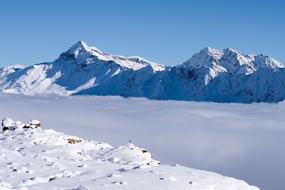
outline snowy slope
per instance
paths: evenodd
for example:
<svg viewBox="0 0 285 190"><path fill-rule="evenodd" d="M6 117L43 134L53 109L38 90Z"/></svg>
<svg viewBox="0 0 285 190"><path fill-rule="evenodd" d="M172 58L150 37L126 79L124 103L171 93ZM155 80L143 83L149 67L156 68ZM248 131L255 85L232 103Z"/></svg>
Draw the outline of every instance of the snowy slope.
<svg viewBox="0 0 285 190"><path fill-rule="evenodd" d="M115 148L108 144L89 140L84 140L77 137L64 134L53 130L31 129L25 129L19 128L13 131L8 130L0 133L0 188L4 189L95 189L168 189L210 190L258 190L258 187L250 186L242 181L209 172L196 170L176 165L174 166L160 165L159 162L151 158L151 154L146 150L129 143Z"/></svg>
<svg viewBox="0 0 285 190"><path fill-rule="evenodd" d="M261 55L245 55L236 50L231 49L217 50L209 48L205 48L181 65L174 68L173 71L182 82L182 99L186 99L204 101L202 100L221 102L275 102L284 99L285 95L285 84L284 80L285 74L284 66L279 62L267 56Z"/></svg>
<svg viewBox="0 0 285 190"><path fill-rule="evenodd" d="M24 68L11 66L0 69L0 91L6 93L17 93L33 95L36 94L50 94L69 95L73 94L90 95L117 95L127 97L146 97L152 99L192 100L199 101L230 102L240 102L244 103L257 102L277 102L283 100L285 96L285 68L281 63L267 56L261 55L245 55L236 50L228 48L223 50L216 50L208 47L195 54L187 61L180 65L172 67L168 67L155 63L151 62L139 57L129 57L106 54L94 47L89 47L84 42L79 41L66 51L61 54L55 61L51 62L38 64Z"/></svg>
<svg viewBox="0 0 285 190"><path fill-rule="evenodd" d="M38 64L21 69L15 70L14 67L7 67L0 70L0 83L0 88L2 92L11 93L36 94L51 94L68 95L82 90L96 86L103 86L97 94L109 94L130 96L135 95L142 96L141 89L140 89L143 82L154 73L165 69L165 66L150 62L140 57L129 57L108 55L93 47L88 47L84 42L80 41L63 53L53 62ZM113 85L116 81L117 85Z"/></svg>

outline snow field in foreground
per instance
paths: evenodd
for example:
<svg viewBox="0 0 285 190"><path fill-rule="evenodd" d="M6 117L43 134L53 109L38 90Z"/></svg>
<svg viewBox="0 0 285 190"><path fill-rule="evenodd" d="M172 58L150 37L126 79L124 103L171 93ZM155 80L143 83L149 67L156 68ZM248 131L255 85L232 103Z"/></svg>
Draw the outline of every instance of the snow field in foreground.
<svg viewBox="0 0 285 190"><path fill-rule="evenodd" d="M224 177L218 174L177 166L159 165L158 161L152 159L149 152L130 143L114 148L110 145L102 142L88 141L51 130L33 129L18 129L12 130L7 130L0 134L0 146L1 150L0 157L0 185L1 189L161 189L170 190L177 189L181 190L185 189L194 190L258 190L258 188L248 185L244 182L232 178Z"/></svg>

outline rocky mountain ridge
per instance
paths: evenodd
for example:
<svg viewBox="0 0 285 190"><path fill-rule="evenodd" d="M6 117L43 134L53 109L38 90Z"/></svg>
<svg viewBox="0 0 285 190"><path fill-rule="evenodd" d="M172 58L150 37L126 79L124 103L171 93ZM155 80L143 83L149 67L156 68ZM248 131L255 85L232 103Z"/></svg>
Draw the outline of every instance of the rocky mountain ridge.
<svg viewBox="0 0 285 190"><path fill-rule="evenodd" d="M190 59L182 64L172 67L152 62L140 57L134 56L131 57L112 55L107 54L94 47L87 46L85 42L79 41L66 51L60 54L60 56L53 62L42 63L26 67L20 66L9 66L0 69L0 91L3 93L17 93L30 95L45 94L72 95L117 95L125 97L145 97L150 99L171 100L207 101L220 102L238 102L242 103L261 102L277 102L283 100L285 96L285 72L284 65L270 57L263 55L246 55L236 50L228 48L223 50L218 50L207 47L191 57Z"/></svg>

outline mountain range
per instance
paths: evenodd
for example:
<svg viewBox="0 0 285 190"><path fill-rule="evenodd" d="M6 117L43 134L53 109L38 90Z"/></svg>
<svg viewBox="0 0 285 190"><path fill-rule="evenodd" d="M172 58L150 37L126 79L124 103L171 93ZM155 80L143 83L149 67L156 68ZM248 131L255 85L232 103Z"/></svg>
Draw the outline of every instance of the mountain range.
<svg viewBox="0 0 285 190"><path fill-rule="evenodd" d="M167 66L149 61L143 58L135 56L130 57L107 54L94 47L90 47L82 41L79 41L66 51L60 54L56 61L37 64L25 67L26 66L17 65L0 68L0 92L5 93L12 93L29 95L46 94L69 95L117 95L125 97L145 97L150 99L224 102L252 103L253 102L277 102L283 100L285 96L285 70L284 65L274 59L264 55L246 55L236 50L229 48L221 50L212 49L208 47L193 55L190 59L183 63L176 66Z"/></svg>

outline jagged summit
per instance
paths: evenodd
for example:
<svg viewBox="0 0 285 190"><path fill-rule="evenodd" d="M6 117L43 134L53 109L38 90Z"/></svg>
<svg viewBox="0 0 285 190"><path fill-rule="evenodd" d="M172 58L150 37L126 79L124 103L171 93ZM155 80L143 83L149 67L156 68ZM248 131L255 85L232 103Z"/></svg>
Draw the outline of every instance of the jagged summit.
<svg viewBox="0 0 285 190"><path fill-rule="evenodd" d="M83 52L87 52L91 54L93 54L97 53L103 55L104 53L95 47L90 47L83 41L79 41L76 43L67 50L68 53L75 54L75 56L76 56L81 53Z"/></svg>
<svg viewBox="0 0 285 190"><path fill-rule="evenodd" d="M85 42L81 41L76 42L71 48L69 48L66 52L62 53L56 61L59 62L66 62L64 61L72 62L76 64L90 64L100 62L106 62L108 63L113 62L113 63L123 67L131 69L136 70L149 66L155 71L160 71L165 69L165 66L155 63L149 61L145 59L138 56L131 56L129 57L117 55L111 55L103 52L95 47L88 46Z"/></svg>
<svg viewBox="0 0 285 190"><path fill-rule="evenodd" d="M209 47L205 47L207 48L203 48L199 53L201 54L210 55L214 56L214 55L218 56L222 54L222 52L223 51L219 50Z"/></svg>
<svg viewBox="0 0 285 190"><path fill-rule="evenodd" d="M78 41L78 42L74 44L71 48L69 48L68 52L73 53L74 53L79 50L83 50L88 51L87 49L89 48L87 44L83 41Z"/></svg>
<svg viewBox="0 0 285 190"><path fill-rule="evenodd" d="M285 67L284 65L277 61L267 56L262 55L247 55L243 54L239 51L231 48L226 48L222 50L219 50L208 47L206 47L198 53L194 55L187 61L182 66L203 67L210 68L214 65L222 66L226 70L232 73L245 74L253 73L260 68L276 69Z"/></svg>
<svg viewBox="0 0 285 190"><path fill-rule="evenodd" d="M225 48L221 50L209 47L205 47L207 48L203 48L199 53L199 54L203 54L215 57L220 58L225 54L232 54L239 55L243 54L239 51L232 48Z"/></svg>
<svg viewBox="0 0 285 190"><path fill-rule="evenodd" d="M208 47L195 54L183 64L172 67L168 67L157 63L152 62L137 56L130 56L112 55L105 53L94 47L90 47L84 41L79 41L66 51L60 54L60 56L53 62L38 64L24 68L12 67L7 67L0 69L0 91L7 93L38 94L51 94L69 95L73 94L88 95L118 95L126 97L144 97L155 99L191 100L200 101L231 102L241 102L245 103L256 102L274 102L283 100L285 97L285 83L284 79L285 75L284 65L274 59L264 55L247 55L231 48L220 50Z"/></svg>

